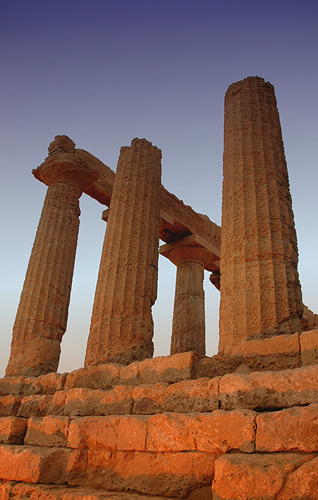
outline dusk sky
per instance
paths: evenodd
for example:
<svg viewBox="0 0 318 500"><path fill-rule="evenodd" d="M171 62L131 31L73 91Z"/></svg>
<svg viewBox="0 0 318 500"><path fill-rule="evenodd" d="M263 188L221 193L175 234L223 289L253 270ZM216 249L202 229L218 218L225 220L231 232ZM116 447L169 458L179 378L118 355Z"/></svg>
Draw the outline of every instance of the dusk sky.
<svg viewBox="0 0 318 500"><path fill-rule="evenodd" d="M121 146L129 145L134 137L146 138L162 150L162 183L171 192L216 223L221 224L221 210L224 95L229 85L248 76L259 76L274 84L282 127L299 247L299 270L304 303L318 314L317 218L318 154L318 1L270 0L266 1L210 0L1 0L0 5L0 31L1 189L0 376L3 376L9 357L12 328L35 234L47 188L30 174L47 156L47 147L56 135L65 134L72 138L78 148L88 150L115 171ZM102 243L106 225L100 218L104 207L84 194L81 199L81 222L68 325L62 344L60 372L70 371L83 365ZM175 266L160 256L158 299L153 309L155 325L155 356L169 354L175 280ZM219 294L205 275L207 355L217 353Z"/></svg>

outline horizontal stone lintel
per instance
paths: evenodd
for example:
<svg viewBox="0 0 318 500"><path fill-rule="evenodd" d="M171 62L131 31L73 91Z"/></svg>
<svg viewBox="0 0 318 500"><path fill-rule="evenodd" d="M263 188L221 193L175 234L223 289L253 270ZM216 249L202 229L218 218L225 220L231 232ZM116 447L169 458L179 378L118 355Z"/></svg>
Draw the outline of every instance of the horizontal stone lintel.
<svg viewBox="0 0 318 500"><path fill-rule="evenodd" d="M165 242L169 242L195 233L208 242L214 249L215 255L220 259L221 231L221 227L214 223L205 215L200 214L194 211L190 206L185 204L161 185L160 239ZM79 161L89 170L90 168L98 171L99 176L97 180L87 188L84 192L102 204L108 206L110 205L111 195L115 176L115 172L96 157L84 150L76 148L73 154L75 161ZM107 221L107 214L105 214L106 219L102 218Z"/></svg>

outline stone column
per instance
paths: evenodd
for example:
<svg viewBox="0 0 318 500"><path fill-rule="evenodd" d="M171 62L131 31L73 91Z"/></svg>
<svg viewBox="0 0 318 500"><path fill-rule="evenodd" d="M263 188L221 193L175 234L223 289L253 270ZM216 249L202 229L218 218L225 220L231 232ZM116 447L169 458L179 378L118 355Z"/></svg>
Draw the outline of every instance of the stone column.
<svg viewBox="0 0 318 500"><path fill-rule="evenodd" d="M198 243L198 239L203 240L196 235L191 235L177 241L163 245L160 249L160 253L171 260L177 267L177 269L171 342L170 354L192 351L196 352L199 356L205 356L205 298L203 285L204 273L204 269L212 271L216 268L214 261L220 259L209 250Z"/></svg>
<svg viewBox="0 0 318 500"><path fill-rule="evenodd" d="M298 259L297 244L287 170L278 111L273 86L261 78L249 77L230 86L225 97L224 148L224 171L222 217L220 333L219 353L230 353L232 348L244 341L263 339L283 334L291 334L301 331L301 318L303 309L301 291L297 269Z"/></svg>
<svg viewBox="0 0 318 500"><path fill-rule="evenodd" d="M47 192L32 251L25 279L14 326L10 357L6 372L6 376L19 375L37 376L57 370L60 354L60 343L66 327L79 225L79 198L85 188L97 178L96 172L85 169L74 157L74 143L67 136L58 136L49 146L49 157L32 173L40 180L49 186Z"/></svg>
<svg viewBox="0 0 318 500"><path fill-rule="evenodd" d="M153 357L153 324L151 308L157 297L158 250L160 219L161 151L144 139L134 139L129 147L121 148L113 189L93 308L90 331L87 347L85 365L95 365L110 361L127 364L133 361Z"/></svg>

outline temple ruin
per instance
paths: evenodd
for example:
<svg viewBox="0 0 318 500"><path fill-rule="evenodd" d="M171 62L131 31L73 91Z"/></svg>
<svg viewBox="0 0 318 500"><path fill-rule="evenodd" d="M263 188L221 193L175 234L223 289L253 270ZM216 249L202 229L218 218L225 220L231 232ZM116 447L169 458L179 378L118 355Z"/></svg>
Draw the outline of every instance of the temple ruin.
<svg viewBox="0 0 318 500"><path fill-rule="evenodd" d="M116 173L93 155L76 147L68 136L57 136L49 146L49 156L32 173L48 187L29 263L13 329L11 351L5 377L0 380L0 499L78 500L167 498L212 499L318 499L318 316L303 305L298 270L297 240L280 122L273 85L258 77L250 77L231 85L225 94L222 228L184 203L161 185L161 150L145 139L134 138L130 146L121 148ZM84 366L70 373L57 374L62 338L66 329L80 218L79 199L85 193L103 205L103 219L107 221ZM170 356L153 358L153 331L152 306L156 302L159 252L177 266ZM205 308L203 282L204 271L209 271L211 284L220 289L219 350L216 356L206 356Z"/></svg>

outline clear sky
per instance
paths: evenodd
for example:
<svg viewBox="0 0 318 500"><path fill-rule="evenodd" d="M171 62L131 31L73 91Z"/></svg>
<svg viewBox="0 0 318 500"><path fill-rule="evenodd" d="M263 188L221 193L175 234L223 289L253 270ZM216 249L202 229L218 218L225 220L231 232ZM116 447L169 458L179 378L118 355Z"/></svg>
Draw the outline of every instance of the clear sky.
<svg viewBox="0 0 318 500"><path fill-rule="evenodd" d="M162 150L163 185L170 191L218 224L221 220L222 160L223 140L223 99L229 85L248 76L261 76L274 85L278 102L289 173L300 255L299 266L304 302L318 313L317 225L318 137L317 1L273 0L97 0L9 0L0 4L0 32L1 190L0 377L4 372L9 356L12 327L46 190L45 186L33 178L31 171L46 158L48 145L58 133L70 136L79 148L90 151L115 171L121 145L129 145L134 137L145 137ZM105 225L101 220L102 206L83 194L81 201L81 227L67 332L63 338L60 371L68 371L83 366L83 362ZM159 258L159 295L154 309L155 331L155 356L169 353L176 268L167 260ZM217 351L219 295L209 281L206 273L207 353L212 356Z"/></svg>

